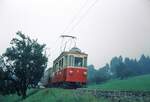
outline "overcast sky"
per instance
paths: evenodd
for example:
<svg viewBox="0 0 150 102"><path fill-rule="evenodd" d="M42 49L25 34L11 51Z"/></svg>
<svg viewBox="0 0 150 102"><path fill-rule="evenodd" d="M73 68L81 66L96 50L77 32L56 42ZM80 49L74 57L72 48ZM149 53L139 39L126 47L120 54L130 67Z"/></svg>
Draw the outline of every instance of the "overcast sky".
<svg viewBox="0 0 150 102"><path fill-rule="evenodd" d="M150 0L0 0L0 53L2 54L9 45L10 40L15 37L15 33L19 30L33 38L38 38L39 42L47 44L47 47L55 49L54 47L60 46L60 40L57 40L62 33L77 36L77 45L81 50L85 52L89 55L88 62L89 64L93 64L97 67L101 67L111 60L112 57L121 55L125 57L139 58L141 54L150 55ZM51 57L53 57L49 59L53 59L56 57L58 50L57 50L51 52ZM73 18L76 18L72 21L72 20ZM52 62L52 60L49 61Z"/></svg>

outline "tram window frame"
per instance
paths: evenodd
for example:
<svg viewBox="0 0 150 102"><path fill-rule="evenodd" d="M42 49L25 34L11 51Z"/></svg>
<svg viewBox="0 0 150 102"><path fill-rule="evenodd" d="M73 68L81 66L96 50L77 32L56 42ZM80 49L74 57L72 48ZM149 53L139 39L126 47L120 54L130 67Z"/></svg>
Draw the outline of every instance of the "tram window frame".
<svg viewBox="0 0 150 102"><path fill-rule="evenodd" d="M82 57L74 57L74 65L75 67L83 67L83 64L85 64L83 62L84 59ZM76 62L79 61L78 63L79 64L79 62L81 63L80 65L77 65L77 63ZM80 61L79 60L80 60Z"/></svg>

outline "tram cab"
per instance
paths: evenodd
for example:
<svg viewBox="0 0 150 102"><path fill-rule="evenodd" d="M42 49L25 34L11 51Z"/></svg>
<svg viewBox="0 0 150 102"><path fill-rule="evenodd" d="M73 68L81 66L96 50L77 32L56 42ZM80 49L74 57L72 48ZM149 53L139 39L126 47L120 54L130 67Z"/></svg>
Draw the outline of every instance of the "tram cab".
<svg viewBox="0 0 150 102"><path fill-rule="evenodd" d="M81 50L79 48L75 47L73 47L70 51L66 51L61 53L59 57L55 59L53 63L52 76L52 80L51 80L54 85L64 85L64 84L75 87L83 87L81 86L86 85L87 79L87 56L89 56L85 53L81 52Z"/></svg>

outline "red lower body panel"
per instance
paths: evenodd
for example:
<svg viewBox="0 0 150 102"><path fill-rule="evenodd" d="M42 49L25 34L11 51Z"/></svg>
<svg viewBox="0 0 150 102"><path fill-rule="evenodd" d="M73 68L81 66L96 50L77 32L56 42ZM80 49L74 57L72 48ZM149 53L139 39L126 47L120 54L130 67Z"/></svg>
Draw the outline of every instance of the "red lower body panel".
<svg viewBox="0 0 150 102"><path fill-rule="evenodd" d="M66 68L59 71L55 73L55 74L52 78L52 83L67 82L73 82L82 83L86 83L87 79L87 69L83 67L74 68L70 67L68 68Z"/></svg>

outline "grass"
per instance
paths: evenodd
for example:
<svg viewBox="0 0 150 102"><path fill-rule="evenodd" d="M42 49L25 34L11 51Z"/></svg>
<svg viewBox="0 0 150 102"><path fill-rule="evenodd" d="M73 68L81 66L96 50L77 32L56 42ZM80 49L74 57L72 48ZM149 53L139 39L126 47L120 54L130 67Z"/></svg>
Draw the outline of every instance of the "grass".
<svg viewBox="0 0 150 102"><path fill-rule="evenodd" d="M15 95L11 95L1 96L0 94L0 102L16 102L21 99L19 96Z"/></svg>
<svg viewBox="0 0 150 102"><path fill-rule="evenodd" d="M87 94L81 96L77 96L73 93L76 91L72 90L62 89L55 88L57 89L50 88L52 89L43 89L37 93L26 99L21 102L51 102L49 101L54 102L108 102L107 100L103 99L98 99L91 95Z"/></svg>
<svg viewBox="0 0 150 102"><path fill-rule="evenodd" d="M75 90L60 89L58 88L47 88L45 89L34 89L28 90L27 98L25 100L21 100L21 97L20 97L16 95L12 95L0 96L0 102L109 102L109 101L103 98L99 99L100 98L95 98L95 97L89 94L85 94L80 96L76 96L75 91Z"/></svg>
<svg viewBox="0 0 150 102"><path fill-rule="evenodd" d="M150 91L150 75L144 75L142 76L136 76L138 77L129 78L125 80L112 80L102 84L96 85L89 85L88 88L106 90L128 90L132 91L131 90L139 91L143 90L141 91Z"/></svg>
<svg viewBox="0 0 150 102"><path fill-rule="evenodd" d="M11 95L6 95L4 96L0 95L0 102L18 102L22 100L22 98L16 94L9 94ZM28 97L37 92L39 90L35 89L31 89L27 91L27 97Z"/></svg>

